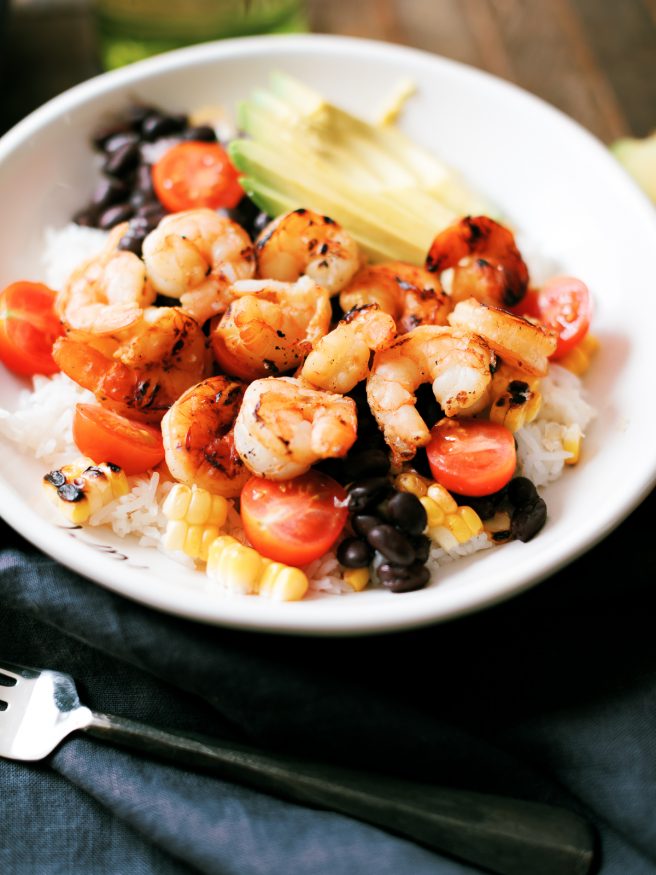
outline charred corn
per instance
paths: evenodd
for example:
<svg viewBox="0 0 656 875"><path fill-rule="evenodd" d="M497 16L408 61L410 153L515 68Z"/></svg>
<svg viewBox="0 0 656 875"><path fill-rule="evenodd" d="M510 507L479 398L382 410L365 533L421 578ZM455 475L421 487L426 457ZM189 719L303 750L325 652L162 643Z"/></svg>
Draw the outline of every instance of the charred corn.
<svg viewBox="0 0 656 875"><path fill-rule="evenodd" d="M86 457L50 472L43 477L43 484L49 498L55 505L73 524L80 525L84 523L94 514L110 502L129 492L129 485L125 474L122 469L111 463L101 463L96 465Z"/></svg>
<svg viewBox="0 0 656 875"><path fill-rule="evenodd" d="M539 379L528 376L503 364L494 375L491 382L489 399L491 404L489 416L490 420L503 425L514 433L528 423L535 419L540 409L542 400L539 390Z"/></svg>
<svg viewBox="0 0 656 875"><path fill-rule="evenodd" d="M275 562L262 556L254 549L244 545L231 536L218 536L210 545L206 570L209 577L228 591L241 594L255 594L281 601L290 601L302 599L309 586L308 578L300 569Z"/></svg>
<svg viewBox="0 0 656 875"><path fill-rule="evenodd" d="M421 476L413 472L403 472L396 477L394 481L394 485L397 490L411 493L420 498L426 495L427 491L427 483Z"/></svg>
<svg viewBox="0 0 656 875"><path fill-rule="evenodd" d="M167 519L167 525L162 541L164 548L172 551L179 550L192 558L207 561L209 546L219 534L226 521L228 512L228 502L223 496L215 495L200 487L176 483L170 491L163 505L163 511Z"/></svg>
<svg viewBox="0 0 656 875"><path fill-rule="evenodd" d="M483 531L483 524L477 513L470 507L465 505L459 506L451 494L441 484L433 483L428 487L427 495L419 499L427 512L427 528L432 539L436 541L447 552L454 549L458 544L463 544Z"/></svg>
<svg viewBox="0 0 656 875"><path fill-rule="evenodd" d="M599 340L595 336L588 333L580 342L567 353L558 360L557 364L566 368L576 375L581 376L588 370L592 357L599 347Z"/></svg>

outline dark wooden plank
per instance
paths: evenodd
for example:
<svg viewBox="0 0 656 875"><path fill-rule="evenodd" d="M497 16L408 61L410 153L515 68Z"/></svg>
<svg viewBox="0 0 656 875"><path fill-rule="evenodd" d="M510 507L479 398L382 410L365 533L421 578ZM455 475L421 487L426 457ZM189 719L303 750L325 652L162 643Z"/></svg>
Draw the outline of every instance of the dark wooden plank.
<svg viewBox="0 0 656 875"><path fill-rule="evenodd" d="M599 0L569 0L577 11L599 65L611 85L632 133L642 137L656 128L656 0L624 0L620 3L599 2Z"/></svg>

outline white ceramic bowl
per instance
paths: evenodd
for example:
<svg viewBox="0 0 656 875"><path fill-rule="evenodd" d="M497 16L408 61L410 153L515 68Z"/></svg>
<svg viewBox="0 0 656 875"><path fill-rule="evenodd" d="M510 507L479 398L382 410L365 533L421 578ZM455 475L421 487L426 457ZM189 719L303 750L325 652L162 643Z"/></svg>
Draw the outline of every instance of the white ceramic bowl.
<svg viewBox="0 0 656 875"><path fill-rule="evenodd" d="M421 591L396 596L380 590L280 604L253 597L226 599L208 589L203 574L190 572L153 550L125 543L97 529L71 535L45 518L40 489L42 466L3 443L0 459L0 509L7 522L57 560L116 592L163 610L208 622L252 629L319 634L349 634L400 629L447 619L505 599L547 576L601 539L643 498L656 480L656 416L649 389L655 373L653 333L656 322L656 296L653 291L653 260L656 249L656 213L602 145L567 117L520 89L462 65L414 50L374 42L323 36L256 38L208 44L161 56L91 80L63 94L28 117L0 141L0 284L34 276L46 226L61 226L90 195L95 177L88 140L100 117L138 98L176 111L219 102L229 107L265 81L272 69L283 69L306 80L335 102L367 117L401 78L411 77L419 87L403 114L402 125L411 136L455 167L505 212L546 255L556 260L562 271L580 276L590 285L595 301L594 331L603 343L585 384L599 415L587 434L582 462L544 491L550 513L546 527L530 544L512 543L446 567L435 584ZM4 372L0 376L0 406L14 407L21 382Z"/></svg>

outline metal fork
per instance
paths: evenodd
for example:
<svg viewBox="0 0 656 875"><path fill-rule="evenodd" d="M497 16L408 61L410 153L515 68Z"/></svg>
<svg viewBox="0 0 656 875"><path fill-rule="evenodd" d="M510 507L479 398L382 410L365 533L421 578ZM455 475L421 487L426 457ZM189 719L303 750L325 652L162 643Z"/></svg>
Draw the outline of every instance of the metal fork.
<svg viewBox="0 0 656 875"><path fill-rule="evenodd" d="M182 765L208 769L226 778L299 803L343 813L501 875L586 875L593 863L594 834L589 824L572 811L544 804L459 790L319 764L212 739L201 740L147 726L125 718L95 712L80 703L74 680L66 674L0 662L0 756L24 761L44 759L67 736L77 730Z"/></svg>

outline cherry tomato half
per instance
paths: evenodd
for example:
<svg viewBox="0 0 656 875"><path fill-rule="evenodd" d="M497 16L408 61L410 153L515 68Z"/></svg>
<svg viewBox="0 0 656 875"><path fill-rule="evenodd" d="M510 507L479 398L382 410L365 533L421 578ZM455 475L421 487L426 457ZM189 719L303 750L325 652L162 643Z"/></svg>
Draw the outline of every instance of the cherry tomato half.
<svg viewBox="0 0 656 875"><path fill-rule="evenodd" d="M97 405L76 403L73 425L73 439L80 451L97 463L110 462L122 468L127 475L141 473L157 465L164 457L164 451L160 429L136 422Z"/></svg>
<svg viewBox="0 0 656 875"><path fill-rule="evenodd" d="M513 434L503 425L484 420L465 420L443 419L431 430L431 440L426 449L428 460L433 477L448 490L468 496L481 496L491 494L502 488L512 477L516 467L516 452Z"/></svg>
<svg viewBox="0 0 656 875"><path fill-rule="evenodd" d="M302 566L318 558L328 551L342 531L348 515L345 490L335 481L321 473L311 471L295 479L286 481L272 481L255 476L246 483L241 494L241 517L247 537L258 552L271 559L291 565Z"/></svg>
<svg viewBox="0 0 656 875"><path fill-rule="evenodd" d="M537 304L540 322L557 333L557 348L550 358L557 359L562 357L581 341L589 329L591 314L591 298L587 285L575 277L561 276L550 280L541 287L537 296Z"/></svg>
<svg viewBox="0 0 656 875"><path fill-rule="evenodd" d="M221 144L195 141L188 141L172 146L152 167L153 185L158 198L164 207L172 212L204 207L213 208L234 208L245 194L238 181L238 174Z"/></svg>
<svg viewBox="0 0 656 875"><path fill-rule="evenodd" d="M55 341L63 332L62 324L54 311L55 292L43 284L26 281L20 281L7 286L0 294L0 360L11 370L20 375L29 376L36 374L48 375L57 372L59 368L52 357L52 348Z"/></svg>

